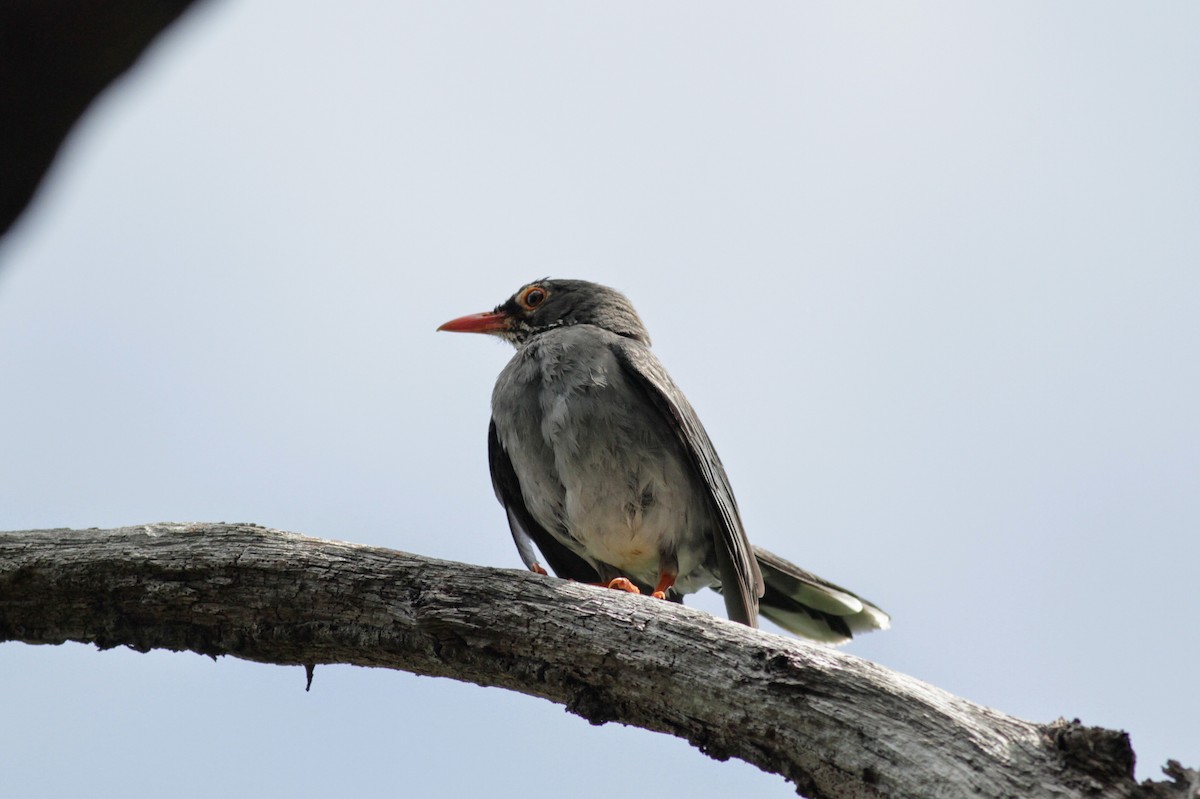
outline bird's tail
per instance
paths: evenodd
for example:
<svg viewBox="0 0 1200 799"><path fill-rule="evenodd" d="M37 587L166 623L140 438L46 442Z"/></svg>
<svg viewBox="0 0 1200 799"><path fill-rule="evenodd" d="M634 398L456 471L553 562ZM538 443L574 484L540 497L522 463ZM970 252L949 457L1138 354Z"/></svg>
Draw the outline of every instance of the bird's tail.
<svg viewBox="0 0 1200 799"><path fill-rule="evenodd" d="M851 592L825 580L756 545L753 549L765 584L765 592L760 601L759 613L794 634L821 642L837 644L849 641L855 634L887 629L891 618L875 605Z"/></svg>

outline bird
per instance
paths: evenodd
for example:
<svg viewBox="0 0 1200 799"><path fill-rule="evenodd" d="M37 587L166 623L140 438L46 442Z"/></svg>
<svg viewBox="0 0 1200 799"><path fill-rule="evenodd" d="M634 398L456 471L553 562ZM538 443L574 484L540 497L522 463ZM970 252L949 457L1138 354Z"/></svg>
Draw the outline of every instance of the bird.
<svg viewBox="0 0 1200 799"><path fill-rule="evenodd" d="M545 561L558 577L680 602L684 596L707 586L721 592L729 619L755 628L760 614L795 635L830 644L845 643L856 633L889 628L891 618L871 602L749 542L726 471L695 411L652 350L648 331L626 295L591 281L547 278L528 283L491 311L458 317L443 324L437 330L489 334L510 342L517 351L497 378L491 400L488 454L493 489L504 510L519 555L528 570L546 575Z"/></svg>

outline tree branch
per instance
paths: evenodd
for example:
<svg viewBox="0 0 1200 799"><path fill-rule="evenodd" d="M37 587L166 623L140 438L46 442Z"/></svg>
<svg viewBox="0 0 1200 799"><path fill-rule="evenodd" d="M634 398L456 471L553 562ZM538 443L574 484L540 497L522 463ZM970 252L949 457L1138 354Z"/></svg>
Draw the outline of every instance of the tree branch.
<svg viewBox="0 0 1200 799"><path fill-rule="evenodd" d="M0 640L44 644L80 641L107 647L184 650L283 665L342 663L398 669L511 689L557 702L595 724L616 721L682 737L716 759L737 757L786 777L812 799L851 797L1132 797L1162 799L1200 796L1200 775L1171 762L1168 782L1135 784L1132 752L1126 734L1063 721L1040 726L990 710L850 655L738 625L686 607L525 573L435 560L386 549L316 539L251 525L156 524L109 530L55 530L0 533Z"/></svg>
<svg viewBox="0 0 1200 799"><path fill-rule="evenodd" d="M189 0L39 0L0 4L0 109L0 210L0 236L4 235L28 204L67 134L94 99L110 84L134 64L151 42L195 1Z"/></svg>

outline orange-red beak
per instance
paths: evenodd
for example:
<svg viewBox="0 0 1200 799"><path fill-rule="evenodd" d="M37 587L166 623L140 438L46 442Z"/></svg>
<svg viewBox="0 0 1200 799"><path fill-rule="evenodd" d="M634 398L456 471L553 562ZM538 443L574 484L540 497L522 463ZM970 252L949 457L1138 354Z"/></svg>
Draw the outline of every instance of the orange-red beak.
<svg viewBox="0 0 1200 799"><path fill-rule="evenodd" d="M450 320L436 329L440 331L457 332L492 333L505 331L509 328L510 320L509 316L501 312L488 312L469 315Z"/></svg>

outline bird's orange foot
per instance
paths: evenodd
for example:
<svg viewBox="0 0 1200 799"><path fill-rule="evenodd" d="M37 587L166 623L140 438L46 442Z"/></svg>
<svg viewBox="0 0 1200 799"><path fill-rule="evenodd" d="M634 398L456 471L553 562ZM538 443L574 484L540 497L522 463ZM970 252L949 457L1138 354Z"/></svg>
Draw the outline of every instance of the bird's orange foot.
<svg viewBox="0 0 1200 799"><path fill-rule="evenodd" d="M530 571L543 576L548 576L548 572L538 563L534 563L529 566Z"/></svg>
<svg viewBox="0 0 1200 799"><path fill-rule="evenodd" d="M641 593L637 586L628 579L623 577L619 577L612 580L607 584L607 588L616 590L620 590L635 594Z"/></svg>
<svg viewBox="0 0 1200 799"><path fill-rule="evenodd" d="M673 587L678 576L672 571L666 571L661 574L659 581L651 595L657 599L666 599L666 591Z"/></svg>

